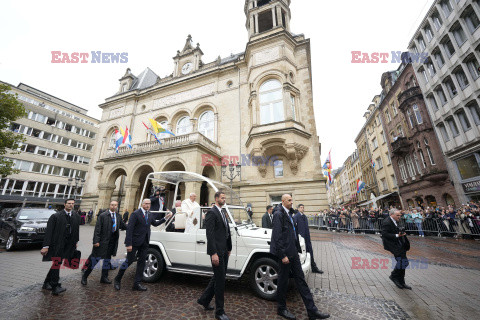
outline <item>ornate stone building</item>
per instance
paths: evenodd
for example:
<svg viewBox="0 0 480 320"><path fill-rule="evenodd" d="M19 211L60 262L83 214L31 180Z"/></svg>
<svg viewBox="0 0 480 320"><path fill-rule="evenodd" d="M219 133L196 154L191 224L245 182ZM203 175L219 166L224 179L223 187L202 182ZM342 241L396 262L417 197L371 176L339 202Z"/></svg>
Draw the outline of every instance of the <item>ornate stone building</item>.
<svg viewBox="0 0 480 320"><path fill-rule="evenodd" d="M414 207L424 204L430 206L453 204L458 204L458 198L448 173L445 159L428 114L421 90L419 86L411 64L401 64L398 70L384 73L382 77L382 88L385 93L385 97L381 104L380 108L383 119L384 129L388 132L387 139L392 157L392 161L399 187L403 208ZM398 106L398 111L392 110Z"/></svg>
<svg viewBox="0 0 480 320"><path fill-rule="evenodd" d="M194 45L189 35L184 48L173 57L173 74L162 79L148 68L136 77L129 68L120 80L119 90L99 106L103 109L99 132L100 139L96 145L83 201L85 209L106 208L111 198L121 199L121 210L137 208L141 198L149 195L150 185L144 195L142 190L146 175L151 172L176 170L195 172L216 180L222 180L220 167L214 162L223 158L241 162L241 180L234 180L233 187L239 193L243 202L252 204L255 221L259 221L268 204L277 203L283 193L292 193L295 204L304 203L307 212L316 212L327 207L325 179L321 173L320 145L316 130L313 104L310 41L301 34L293 34L290 29L290 0L246 0L245 5L246 23L249 39L244 52L206 63L202 59L203 54L199 44ZM118 154L114 149L113 130L126 127L131 131L133 148L120 147ZM213 202L213 195L198 184L190 183L183 187L180 198L184 199L192 191L196 192L202 205ZM164 134L160 137L161 144L151 138L142 122L148 125L148 118L152 118L173 132L175 136ZM172 206L174 198L167 188L167 205ZM250 157L271 160L253 164Z"/></svg>

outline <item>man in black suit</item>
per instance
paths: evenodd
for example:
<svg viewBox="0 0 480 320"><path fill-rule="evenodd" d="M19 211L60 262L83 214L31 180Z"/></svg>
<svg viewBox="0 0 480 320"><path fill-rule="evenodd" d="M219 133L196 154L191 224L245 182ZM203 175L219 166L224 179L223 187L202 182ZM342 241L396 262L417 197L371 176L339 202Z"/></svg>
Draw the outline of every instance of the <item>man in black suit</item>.
<svg viewBox="0 0 480 320"><path fill-rule="evenodd" d="M318 268L314 260L313 249L311 242L308 220L304 212L304 204L299 204L297 208L297 212L294 217L294 221L297 226L297 230L300 235L304 238L306 247L306 251L310 253L311 259L311 264L312 272L315 273L323 274L323 271Z"/></svg>
<svg viewBox="0 0 480 320"><path fill-rule="evenodd" d="M232 243L228 215L225 209L221 209L225 203L226 199L225 193L219 191L215 193L215 204L206 214L205 221L207 241L207 254L211 256L212 267L214 274L205 290L197 302L204 307L205 310L213 310L209 303L215 295L215 318L221 320L229 320L224 310L224 295L226 272L229 258L232 248Z"/></svg>
<svg viewBox="0 0 480 320"><path fill-rule="evenodd" d="M150 212L151 201L148 198L143 200L141 208L133 212L130 217L126 233L125 243L127 251L127 258L120 268L118 273L114 280L114 286L116 290L120 290L121 286L121 280L127 268L133 263L138 251L138 259L133 290L141 291L145 291L148 289L140 284L141 282L145 265L146 252L149 246L150 234L151 234L150 225L157 226L163 223L173 215L171 213L167 214L164 218L158 219L158 213Z"/></svg>
<svg viewBox="0 0 480 320"><path fill-rule="evenodd" d="M150 210L153 211L165 211L165 195L166 194L162 193L159 189L155 191L154 196L150 198L151 203L151 207ZM160 213L160 218L162 218L164 217L164 213Z"/></svg>
<svg viewBox="0 0 480 320"><path fill-rule="evenodd" d="M294 315L286 309L286 296L290 274L292 274L295 280L297 288L303 300L309 319L327 319L330 315L319 311L315 305L312 295L305 280L298 253L301 253L301 248L296 227L292 217L294 211L292 208L292 197L288 194L282 195L282 204L275 209L274 213L270 252L278 258L279 268L277 291L277 313L281 316L287 319L297 319Z"/></svg>
<svg viewBox="0 0 480 320"><path fill-rule="evenodd" d="M102 274L100 282L106 284L111 284L111 282L108 278L108 272L111 267L111 257L116 255L120 230L125 230L126 226L123 221L121 215L117 213L118 203L117 201L111 201L108 209L100 215L96 222L93 238L93 247L92 252L86 263L87 267L82 276L81 281L82 285L87 285L87 281L88 277L98 262L102 259L104 260L102 270Z"/></svg>
<svg viewBox="0 0 480 320"><path fill-rule="evenodd" d="M43 256L43 261L52 261L52 266L46 277L42 289L51 290L53 295L58 295L67 290L59 285L59 274L63 259L71 258L79 240L79 233L80 217L77 213L73 212L75 202L74 199L67 199L64 205L64 209L50 216L48 221L42 248L41 253Z"/></svg>
<svg viewBox="0 0 480 320"><path fill-rule="evenodd" d="M270 205L269 204L266 208L267 212L262 216L262 228L265 228L272 229L273 223L273 207Z"/></svg>
<svg viewBox="0 0 480 320"><path fill-rule="evenodd" d="M400 231L398 224L402 215L399 209L392 210L389 218L383 219L381 236L385 250L389 251L394 255L396 262L396 266L389 277L399 289L412 289L410 286L405 284L405 270L409 263L406 253L410 248L410 244L406 235L405 231L401 232Z"/></svg>

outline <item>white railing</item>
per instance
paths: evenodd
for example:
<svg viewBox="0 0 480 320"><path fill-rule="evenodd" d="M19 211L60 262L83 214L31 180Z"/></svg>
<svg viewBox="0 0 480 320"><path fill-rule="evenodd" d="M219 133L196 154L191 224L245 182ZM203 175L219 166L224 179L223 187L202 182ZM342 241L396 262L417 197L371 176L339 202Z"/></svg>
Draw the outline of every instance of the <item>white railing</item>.
<svg viewBox="0 0 480 320"><path fill-rule="evenodd" d="M137 144L133 144L131 149L124 146L119 148L118 152L117 154L114 148L109 148L106 153L104 159L110 159L130 155L135 155L163 150L165 150L196 144L200 144L218 155L222 154L219 146L198 132L175 136L168 138L160 139L161 143L160 145L156 140Z"/></svg>

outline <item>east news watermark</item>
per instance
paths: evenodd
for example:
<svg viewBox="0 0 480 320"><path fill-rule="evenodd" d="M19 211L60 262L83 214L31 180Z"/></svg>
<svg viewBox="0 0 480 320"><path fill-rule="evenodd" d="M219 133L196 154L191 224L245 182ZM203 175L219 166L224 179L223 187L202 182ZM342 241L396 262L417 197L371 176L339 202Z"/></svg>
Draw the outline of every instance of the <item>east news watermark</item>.
<svg viewBox="0 0 480 320"><path fill-rule="evenodd" d="M76 52L70 53L59 51L51 51L51 56L52 58L51 63L93 63L101 64L110 63L128 63L128 53L126 52L119 53L96 51L84 52Z"/></svg>
<svg viewBox="0 0 480 320"><path fill-rule="evenodd" d="M377 258L370 259L359 257L351 257L351 263L352 261L351 269L358 270L366 270L375 269L373 270L382 269L395 269L397 265L397 261L395 257L390 259L386 258L381 259ZM401 269L428 269L429 262L427 258L421 258L419 259L401 259L400 263Z"/></svg>
<svg viewBox="0 0 480 320"><path fill-rule="evenodd" d="M415 53L398 51L384 52L373 52L371 53L359 51L351 51L352 58L351 63L406 63L427 63L429 56L427 52Z"/></svg>

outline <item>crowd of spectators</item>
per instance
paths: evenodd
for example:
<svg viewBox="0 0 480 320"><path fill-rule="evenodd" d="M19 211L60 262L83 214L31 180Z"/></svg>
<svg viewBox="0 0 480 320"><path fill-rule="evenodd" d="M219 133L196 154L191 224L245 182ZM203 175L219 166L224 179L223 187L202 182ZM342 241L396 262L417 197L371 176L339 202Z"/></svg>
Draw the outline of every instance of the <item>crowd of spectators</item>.
<svg viewBox="0 0 480 320"><path fill-rule="evenodd" d="M446 207L439 206L433 207L423 205L413 208L402 210L402 224L405 228L407 234L416 235L420 237L428 236L465 237L480 237L480 203L471 201L456 207L450 204ZM357 207L349 208L341 207L328 209L310 217L310 224L325 230L340 232L363 233L379 233L382 220L389 217L391 210L396 209L391 206L386 208L373 208Z"/></svg>

